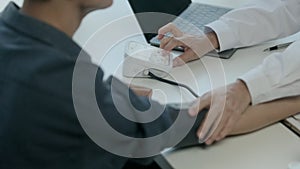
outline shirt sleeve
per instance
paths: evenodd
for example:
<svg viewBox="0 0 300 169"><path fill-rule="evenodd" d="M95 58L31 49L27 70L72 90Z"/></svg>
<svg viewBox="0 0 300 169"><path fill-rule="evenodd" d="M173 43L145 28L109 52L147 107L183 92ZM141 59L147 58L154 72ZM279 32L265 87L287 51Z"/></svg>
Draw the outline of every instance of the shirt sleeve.
<svg viewBox="0 0 300 169"><path fill-rule="evenodd" d="M296 41L282 53L275 53L269 56L264 60L262 64L256 67L240 77L246 84L250 93L252 100L252 104L257 104L269 101L280 98L300 95L300 73L299 69L300 63L300 58L298 54L300 53L300 41Z"/></svg>
<svg viewBox="0 0 300 169"><path fill-rule="evenodd" d="M235 48L249 46L253 45L269 40L273 39L287 36L291 34L295 33L300 30L300 0L256 0L246 4L240 8L232 10L223 16L218 20L207 25L205 29L211 29L217 34L220 46L220 52L231 48Z"/></svg>
<svg viewBox="0 0 300 169"><path fill-rule="evenodd" d="M206 29L210 29L216 32L220 45L220 51L229 49L254 45L266 41L287 36L300 30L300 0L254 0L242 7L231 11L223 16L218 20L207 25ZM300 93L300 75L297 69L300 64L300 57L295 54L300 52L300 49L296 48L300 46L300 42L296 42L288 48L282 53L276 53L269 56L265 59L263 63L240 77L246 84L249 90L252 100L252 104L258 104L280 98L299 95Z"/></svg>

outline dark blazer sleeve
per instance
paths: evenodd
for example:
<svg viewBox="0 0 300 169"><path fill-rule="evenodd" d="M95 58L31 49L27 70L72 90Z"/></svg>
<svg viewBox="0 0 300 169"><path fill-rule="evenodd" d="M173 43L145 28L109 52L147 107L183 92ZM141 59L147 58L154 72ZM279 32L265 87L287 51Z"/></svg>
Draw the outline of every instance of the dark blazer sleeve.
<svg viewBox="0 0 300 169"><path fill-rule="evenodd" d="M146 97L142 97L138 96L119 80L113 77L107 78L109 79L103 82L101 69L99 70L97 75L96 84L96 95L99 107L103 115L110 125L118 132L124 135L135 138L146 138L156 136L164 132L170 128L178 117L179 113L184 113L186 118L195 122L182 141L176 144L176 148L184 147L198 144L198 140L196 136L196 132L205 115L205 112L199 114L199 116L194 119L188 115L187 110L180 110L172 106L174 105L162 105ZM132 154L135 154L135 151L140 151L141 147L146 151L155 148L158 150L162 150L169 147L174 146L172 140L175 135L179 134L180 128L184 129L187 125L187 123L180 123L179 129L174 132L167 134L167 136L157 137L160 141L155 146L144 143L143 145L131 144L129 140L122 145L122 140L115 140L117 146L131 146ZM150 122L145 123L143 122L139 122L139 117L137 115L142 113L149 113L156 117L157 113L162 113L159 117ZM135 161L144 165L152 163L152 158L137 159ZM132 117L134 121L128 119L124 117L124 114ZM114 140L110 141L114 143Z"/></svg>
<svg viewBox="0 0 300 169"><path fill-rule="evenodd" d="M140 157L143 152L154 152L158 153L166 148L178 145L181 139L176 139L180 135L184 136L189 135L195 142L186 142L182 145L196 144L197 142L195 131L190 130L199 126L199 124L194 124L198 117L189 117L187 110L183 110L167 105L162 105L146 97L139 97L132 91L126 85L116 78L111 76L106 80L103 79L103 71L95 65L91 65L90 63L80 62L78 67L82 67L80 71L74 70L76 76L79 76L79 85L73 86L73 94L77 93L81 100L79 103L81 104L80 108L84 107L83 116L88 117L81 122L81 126L83 124L91 128L85 130L90 137L95 139L107 146L101 147L114 154L119 154L115 152L125 149L126 153L122 155L135 158ZM94 94L96 98L97 109L94 107L93 102ZM135 141L138 139L146 139L151 141ZM152 160L151 158L146 158L150 160L144 160L145 164ZM102 121L96 120L100 114ZM90 116L86 113L96 112ZM154 141L147 139L155 137ZM75 110L78 105L75 104ZM95 74L95 69L97 70Z"/></svg>

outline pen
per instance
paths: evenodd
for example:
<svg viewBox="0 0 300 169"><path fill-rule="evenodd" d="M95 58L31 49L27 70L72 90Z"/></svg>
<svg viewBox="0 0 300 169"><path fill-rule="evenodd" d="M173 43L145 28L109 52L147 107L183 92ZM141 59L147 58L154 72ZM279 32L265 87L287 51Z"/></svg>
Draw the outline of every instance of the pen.
<svg viewBox="0 0 300 169"><path fill-rule="evenodd" d="M158 34L158 37L163 38L164 37L168 38L173 37L173 34L170 32L169 32L165 34Z"/></svg>
<svg viewBox="0 0 300 169"><path fill-rule="evenodd" d="M289 42L287 43L279 44L268 48L264 50L264 52L268 51L272 51L281 49L289 46L289 45L293 43L294 42Z"/></svg>

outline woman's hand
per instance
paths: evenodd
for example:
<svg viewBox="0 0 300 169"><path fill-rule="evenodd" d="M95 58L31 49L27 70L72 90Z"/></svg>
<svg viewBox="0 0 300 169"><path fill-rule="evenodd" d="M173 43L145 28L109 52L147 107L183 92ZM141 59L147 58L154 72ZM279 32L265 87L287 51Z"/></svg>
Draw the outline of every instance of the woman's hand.
<svg viewBox="0 0 300 169"><path fill-rule="evenodd" d="M180 31L174 24L170 23L166 25L159 29L158 34L159 34L158 39L162 41L160 47L165 50L170 51L175 48L177 47L181 47L184 49L184 53L182 54L178 57L174 59L173 64L175 66L180 66L188 62L198 59L207 53L219 47L219 45L217 37L215 33L213 32L201 35L192 35L186 34ZM166 36L167 33L170 33L174 36Z"/></svg>

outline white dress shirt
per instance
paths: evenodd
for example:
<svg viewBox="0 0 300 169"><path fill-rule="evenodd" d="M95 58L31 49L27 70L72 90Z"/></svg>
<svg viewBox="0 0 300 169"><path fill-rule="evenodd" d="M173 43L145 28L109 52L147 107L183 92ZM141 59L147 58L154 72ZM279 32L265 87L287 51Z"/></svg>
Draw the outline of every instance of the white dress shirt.
<svg viewBox="0 0 300 169"><path fill-rule="evenodd" d="M206 26L210 28L216 32L220 45L220 50L249 46L273 39L284 37L300 31L300 0L257 0L249 3L241 8L235 9L221 17L222 18ZM300 40L292 44L283 53L274 53L266 58L263 63L240 77L246 84L249 90L252 100L252 104L256 104L269 101L280 98L300 95Z"/></svg>

